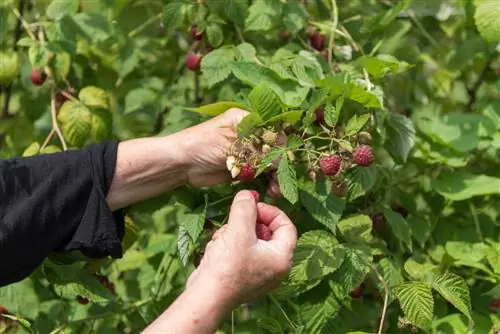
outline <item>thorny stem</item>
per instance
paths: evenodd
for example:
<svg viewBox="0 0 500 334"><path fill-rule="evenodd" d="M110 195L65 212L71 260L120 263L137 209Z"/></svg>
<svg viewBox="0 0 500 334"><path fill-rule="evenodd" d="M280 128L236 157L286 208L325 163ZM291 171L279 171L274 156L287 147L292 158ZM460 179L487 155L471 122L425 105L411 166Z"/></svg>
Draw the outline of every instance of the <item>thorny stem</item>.
<svg viewBox="0 0 500 334"><path fill-rule="evenodd" d="M477 211L472 201L469 201L469 206L472 217L475 225L477 236L482 243L484 239L478 218L477 213Z"/></svg>
<svg viewBox="0 0 500 334"><path fill-rule="evenodd" d="M332 62L332 56L334 43L335 33L338 23L338 10L336 0L332 0L332 10L333 22L330 31L328 49L328 63L331 70L333 65Z"/></svg>
<svg viewBox="0 0 500 334"><path fill-rule="evenodd" d="M372 268L379 280L382 284L384 288L384 302L378 330L378 334L382 334L383 329L388 305L389 292L389 288L386 281L385 280L376 268L375 266L372 266Z"/></svg>
<svg viewBox="0 0 500 334"><path fill-rule="evenodd" d="M53 128L58 136L64 151L68 150L67 149L67 146L64 137L58 124L57 117L56 98L56 94L55 89L56 88L52 87L51 94L51 110L52 124Z"/></svg>

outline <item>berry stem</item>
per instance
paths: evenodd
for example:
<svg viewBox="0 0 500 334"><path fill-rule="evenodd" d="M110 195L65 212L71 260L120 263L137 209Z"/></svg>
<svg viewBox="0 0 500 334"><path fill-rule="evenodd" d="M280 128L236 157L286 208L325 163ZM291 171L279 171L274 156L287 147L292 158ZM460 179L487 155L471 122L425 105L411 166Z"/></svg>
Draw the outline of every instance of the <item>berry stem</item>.
<svg viewBox="0 0 500 334"><path fill-rule="evenodd" d="M163 12L162 12L157 15L153 17L152 17L141 25L136 28L128 33L128 38L131 38L139 34L140 33L150 25L163 17Z"/></svg>
<svg viewBox="0 0 500 334"><path fill-rule="evenodd" d="M377 334L382 334L383 329L388 305L389 289L389 287L387 283L383 277L379 272L375 266L372 266L372 269L376 275L379 280L382 284L384 288L384 302L378 330Z"/></svg>
<svg viewBox="0 0 500 334"><path fill-rule="evenodd" d="M40 149L41 152L46 146L47 146L50 141L54 136L56 133L56 132L53 127L49 134L44 141Z"/></svg>
<svg viewBox="0 0 500 334"><path fill-rule="evenodd" d="M330 68L330 70L333 70L333 66L332 57L334 43L335 33L337 28L338 22L338 10L336 0L332 0L332 10L333 22L330 30L328 48L328 64Z"/></svg>
<svg viewBox="0 0 500 334"><path fill-rule="evenodd" d="M51 114L53 130L55 131L58 136L64 151L68 150L67 149L67 145L61 130L58 124L57 117L56 98L56 94L54 86L53 85L51 92Z"/></svg>

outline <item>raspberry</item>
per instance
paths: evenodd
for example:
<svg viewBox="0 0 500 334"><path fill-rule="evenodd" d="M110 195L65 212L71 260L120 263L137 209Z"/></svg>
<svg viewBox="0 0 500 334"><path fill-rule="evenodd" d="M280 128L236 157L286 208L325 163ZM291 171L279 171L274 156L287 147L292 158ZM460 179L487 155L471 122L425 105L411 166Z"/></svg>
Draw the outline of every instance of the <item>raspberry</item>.
<svg viewBox="0 0 500 334"><path fill-rule="evenodd" d="M256 172L254 168L250 165L248 164L246 164L242 166L239 173L237 177L239 181L248 181L254 178L256 174Z"/></svg>
<svg viewBox="0 0 500 334"><path fill-rule="evenodd" d="M311 36L310 37L310 42L312 47L318 51L322 51L324 48L325 40L325 36L321 34L318 31Z"/></svg>
<svg viewBox="0 0 500 334"><path fill-rule="evenodd" d="M7 313L7 309L2 305L0 305L0 316L1 314L5 314Z"/></svg>
<svg viewBox="0 0 500 334"><path fill-rule="evenodd" d="M374 159L373 152L371 147L367 145L362 145L358 147L357 147L353 153L353 158L355 163L359 165L367 167L371 165Z"/></svg>
<svg viewBox="0 0 500 334"><path fill-rule="evenodd" d="M256 203L258 203L260 200L260 194L255 190L250 190L251 193L254 198Z"/></svg>
<svg viewBox="0 0 500 334"><path fill-rule="evenodd" d="M322 105L315 110L315 122L318 124L323 124L324 122L324 108Z"/></svg>
<svg viewBox="0 0 500 334"><path fill-rule="evenodd" d="M186 58L185 63L186 67L190 70L193 71L197 71L201 68L200 67L202 56L198 54L193 53L189 53Z"/></svg>
<svg viewBox="0 0 500 334"><path fill-rule="evenodd" d="M278 134L272 131L268 130L264 130L264 131L261 137L264 143L270 145L275 145L277 141L278 137Z"/></svg>
<svg viewBox="0 0 500 334"><path fill-rule="evenodd" d="M190 31L191 35L194 39L199 41L202 40L203 36L203 32L199 32L196 25L192 25Z"/></svg>
<svg viewBox="0 0 500 334"><path fill-rule="evenodd" d="M372 217L372 225L374 230L379 231L383 230L384 229L386 224L386 220L384 215L380 213L376 214Z"/></svg>
<svg viewBox="0 0 500 334"><path fill-rule="evenodd" d="M324 174L328 176L332 176L336 175L339 171L341 166L341 157L338 155L331 155L320 159L319 164L321 169Z"/></svg>
<svg viewBox="0 0 500 334"><path fill-rule="evenodd" d="M81 296L77 296L77 302L82 305L86 305L90 302L89 299Z"/></svg>
<svg viewBox="0 0 500 334"><path fill-rule="evenodd" d="M500 299L494 299L490 301L490 308L492 313L495 313L500 310Z"/></svg>
<svg viewBox="0 0 500 334"><path fill-rule="evenodd" d="M272 234L270 228L266 225L261 223L257 223L256 226L256 234L259 240L260 239L266 241L272 240L271 239Z"/></svg>
<svg viewBox="0 0 500 334"><path fill-rule="evenodd" d="M266 192L269 197L274 198L281 198L282 196L281 190L279 186L279 184L275 178L271 178L269 181Z"/></svg>
<svg viewBox="0 0 500 334"><path fill-rule="evenodd" d="M31 80L34 85L38 86L43 85L47 77L47 75L43 70L35 69L31 71Z"/></svg>
<svg viewBox="0 0 500 334"><path fill-rule="evenodd" d="M105 276L96 274L95 276L99 279L100 283L105 287L113 294L115 294L115 288L113 283L109 281L109 279Z"/></svg>
<svg viewBox="0 0 500 334"><path fill-rule="evenodd" d="M363 285L360 286L352 290L349 294L353 299L357 299L361 297L362 297L363 293L364 293L364 289Z"/></svg>
<svg viewBox="0 0 500 334"><path fill-rule="evenodd" d="M409 212L406 208L401 205L397 204L395 204L394 206L393 204L392 210L400 214L403 218L407 218L409 214Z"/></svg>

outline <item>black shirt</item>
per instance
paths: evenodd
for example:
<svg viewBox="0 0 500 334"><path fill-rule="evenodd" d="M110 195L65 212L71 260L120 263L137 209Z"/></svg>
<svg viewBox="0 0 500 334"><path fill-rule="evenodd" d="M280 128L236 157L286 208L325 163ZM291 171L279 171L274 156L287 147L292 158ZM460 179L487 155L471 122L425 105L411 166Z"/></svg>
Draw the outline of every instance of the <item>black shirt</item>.
<svg viewBox="0 0 500 334"><path fill-rule="evenodd" d="M111 212L105 200L115 171L118 142L103 142L83 149L0 161L0 287L23 279L36 269L51 252L81 251L87 257L96 258L110 256L117 259L122 256L121 240L124 233L123 211Z"/></svg>

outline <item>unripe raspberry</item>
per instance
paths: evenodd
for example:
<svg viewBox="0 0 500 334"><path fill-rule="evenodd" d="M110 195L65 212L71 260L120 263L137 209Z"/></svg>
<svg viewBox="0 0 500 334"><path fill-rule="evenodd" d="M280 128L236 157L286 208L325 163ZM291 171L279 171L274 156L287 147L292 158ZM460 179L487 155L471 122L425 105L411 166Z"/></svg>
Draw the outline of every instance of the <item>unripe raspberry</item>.
<svg viewBox="0 0 500 334"><path fill-rule="evenodd" d="M265 129L261 137L264 143L270 145L275 145L277 141L278 135L278 134L272 131Z"/></svg>
<svg viewBox="0 0 500 334"><path fill-rule="evenodd" d="M325 36L321 34L318 31L311 36L310 37L310 42L312 47L318 51L322 51L324 48L325 40Z"/></svg>
<svg viewBox="0 0 500 334"><path fill-rule="evenodd" d="M352 290L349 294L353 299L357 299L362 297L364 292L364 288L363 285L360 285L360 286Z"/></svg>
<svg viewBox="0 0 500 334"><path fill-rule="evenodd" d="M384 215L380 213L376 213L372 218L372 225L374 230L377 231L381 231L385 228L386 224L386 220Z"/></svg>
<svg viewBox="0 0 500 334"><path fill-rule="evenodd" d="M271 240L272 234L272 233L270 229L267 225L261 223L257 223L256 226L256 234L259 240L260 239L266 241L267 241Z"/></svg>
<svg viewBox="0 0 500 334"><path fill-rule="evenodd" d="M355 163L361 166L367 167L371 165L374 159L373 152L371 147L367 145L361 145L354 150L353 155L353 159Z"/></svg>
<svg viewBox="0 0 500 334"><path fill-rule="evenodd" d="M254 198L256 203L259 203L260 199L260 194L255 190L249 190Z"/></svg>
<svg viewBox="0 0 500 334"><path fill-rule="evenodd" d="M43 85L47 77L47 75L43 70L37 69L33 69L31 73L31 81L34 85L38 86Z"/></svg>
<svg viewBox="0 0 500 334"><path fill-rule="evenodd" d="M316 180L317 175L315 170L311 169L312 170L309 170L308 174L309 178L313 181L317 181Z"/></svg>
<svg viewBox="0 0 500 334"><path fill-rule="evenodd" d="M77 302L82 305L86 305L90 302L89 299L81 296L77 296Z"/></svg>
<svg viewBox="0 0 500 334"><path fill-rule="evenodd" d="M186 58L185 63L186 67L190 70L193 71L197 71L201 68L200 67L202 56L198 54L193 53L189 53Z"/></svg>
<svg viewBox="0 0 500 334"><path fill-rule="evenodd" d="M339 171L341 166L341 161L342 163L341 157L338 155L332 155L320 159L319 164L321 169L324 174L328 176L332 176L336 175Z"/></svg>
<svg viewBox="0 0 500 334"><path fill-rule="evenodd" d="M203 39L203 32L199 32L196 25L192 25L191 28L190 33L191 31L191 35L194 39L199 41Z"/></svg>
<svg viewBox="0 0 500 334"><path fill-rule="evenodd" d="M277 199L277 198L281 198L282 196L281 190L278 181L274 178L270 178L269 182L267 186L266 193L269 197Z"/></svg>
<svg viewBox="0 0 500 334"><path fill-rule="evenodd" d="M247 181L252 179L255 177L256 173L255 169L250 165L248 164L244 164L240 169L240 171L238 175L237 176L238 180L243 181Z"/></svg>
<svg viewBox="0 0 500 334"><path fill-rule="evenodd" d="M362 131L358 133L357 138L358 136L358 141L362 144L370 144L372 140L372 138L371 134L365 131Z"/></svg>
<svg viewBox="0 0 500 334"><path fill-rule="evenodd" d="M265 145L262 145L262 147L261 151L263 155L267 155L270 151L271 150L271 146L267 144L263 144Z"/></svg>

